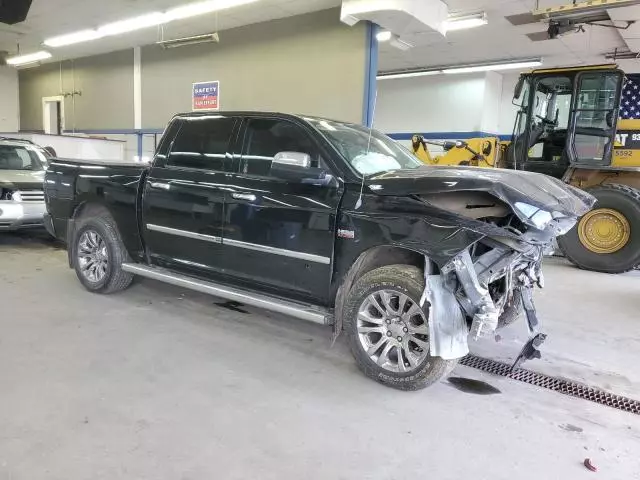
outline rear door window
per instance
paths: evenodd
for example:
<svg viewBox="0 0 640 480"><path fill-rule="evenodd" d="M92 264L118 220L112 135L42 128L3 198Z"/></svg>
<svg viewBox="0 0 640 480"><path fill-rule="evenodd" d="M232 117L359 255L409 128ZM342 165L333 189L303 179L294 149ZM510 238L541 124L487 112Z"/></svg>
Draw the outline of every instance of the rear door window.
<svg viewBox="0 0 640 480"><path fill-rule="evenodd" d="M225 171L225 161L230 158L229 152L236 121L236 117L212 116L185 118L181 120L182 124L173 143L166 165L181 168L198 169L216 171Z"/></svg>

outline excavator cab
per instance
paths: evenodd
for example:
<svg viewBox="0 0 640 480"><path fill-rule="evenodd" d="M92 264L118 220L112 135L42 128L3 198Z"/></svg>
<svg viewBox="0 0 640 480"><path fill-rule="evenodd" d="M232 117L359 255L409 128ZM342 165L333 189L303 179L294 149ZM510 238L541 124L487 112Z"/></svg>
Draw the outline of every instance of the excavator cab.
<svg viewBox="0 0 640 480"><path fill-rule="evenodd" d="M601 168L611 165L624 73L613 65L591 67L538 70L521 75L514 93L514 104L519 106L511 142L508 147L504 166L538 172L562 179L570 167L591 168Z"/></svg>

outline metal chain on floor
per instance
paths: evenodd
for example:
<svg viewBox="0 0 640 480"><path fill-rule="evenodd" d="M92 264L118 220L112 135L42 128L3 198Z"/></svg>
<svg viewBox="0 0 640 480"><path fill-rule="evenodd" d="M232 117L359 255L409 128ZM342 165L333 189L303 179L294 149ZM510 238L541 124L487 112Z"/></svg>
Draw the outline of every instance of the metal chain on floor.
<svg viewBox="0 0 640 480"><path fill-rule="evenodd" d="M614 394L592 387L575 382L550 376L524 369L516 368L511 373L511 366L502 362L473 355L468 355L459 361L462 365L480 370L489 373L509 378L574 397L581 398L589 401L635 414L640 416L640 401Z"/></svg>

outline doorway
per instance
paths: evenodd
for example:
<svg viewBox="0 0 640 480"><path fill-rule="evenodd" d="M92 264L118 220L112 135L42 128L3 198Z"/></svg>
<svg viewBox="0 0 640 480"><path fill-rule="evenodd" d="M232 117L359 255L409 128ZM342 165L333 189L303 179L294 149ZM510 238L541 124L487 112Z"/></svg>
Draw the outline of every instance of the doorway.
<svg viewBox="0 0 640 480"><path fill-rule="evenodd" d="M64 96L55 96L53 97L43 97L42 101L43 109L43 130L45 134L60 135L64 132Z"/></svg>

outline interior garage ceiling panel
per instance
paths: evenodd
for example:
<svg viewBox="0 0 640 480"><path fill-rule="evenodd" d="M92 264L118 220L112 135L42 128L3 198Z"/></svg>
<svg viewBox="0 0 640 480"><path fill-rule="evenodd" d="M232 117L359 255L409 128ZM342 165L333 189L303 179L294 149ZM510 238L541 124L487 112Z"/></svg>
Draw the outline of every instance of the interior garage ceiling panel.
<svg viewBox="0 0 640 480"><path fill-rule="evenodd" d="M531 12L535 6L535 0L446 0L449 12L453 14L483 11L487 13L489 24L480 28L450 32L445 36L427 28L420 28L419 22L407 25L406 39L416 47L404 53L386 44L380 44L380 70L424 67L502 59L542 56L546 65L601 63L604 59L603 54L611 52L616 48L640 51L640 6L608 10L610 17L615 20L639 20L626 31L586 26L586 32L548 41L532 42L526 35L544 30L544 23L515 26L506 20L506 16ZM41 49L41 41L47 38L146 13L176 6L177 0L34 0L26 22L13 25L0 24L0 50L15 53L18 41L22 53ZM177 37L201 34L335 7L337 17L342 0L261 0L256 3L172 24L165 29L165 37ZM124 35L64 48L56 51L56 58L73 58L129 48L133 46L153 43L159 38L157 29L152 28ZM566 4L569 0L540 0L540 6L545 7ZM180 3L189 3L194 0L180 0Z"/></svg>
<svg viewBox="0 0 640 480"><path fill-rule="evenodd" d="M507 16L530 13L535 7L535 0L446 0L451 14L486 11L488 19L488 25L473 29L447 32L446 37L432 32L416 33L405 38L416 47L405 52L401 52L387 44L381 44L379 66L382 71L491 61L543 56L545 66L580 65L606 62L604 54L620 49L640 50L640 6L613 9L608 12L612 19L639 21L627 31L586 25L584 33L573 34L553 40L533 42L526 35L546 30L546 23L536 23L517 26L506 20ZM572 0L540 0L540 8L565 5ZM640 73L640 60L636 68Z"/></svg>
<svg viewBox="0 0 640 480"><path fill-rule="evenodd" d="M18 41L22 52L40 50L43 39L95 27L100 25L157 11L163 11L181 4L192 3L197 0L34 0L26 22L14 25L0 24L0 51L16 52ZM215 14L205 15L174 23L165 27L165 36L174 38L208 33L216 30L220 31L237 27L341 6L341 0L260 0L252 4L231 8ZM115 37L111 37L67 47L56 52L56 59L67 57L72 58L103 53L154 43L158 38L159 32L155 27Z"/></svg>

